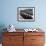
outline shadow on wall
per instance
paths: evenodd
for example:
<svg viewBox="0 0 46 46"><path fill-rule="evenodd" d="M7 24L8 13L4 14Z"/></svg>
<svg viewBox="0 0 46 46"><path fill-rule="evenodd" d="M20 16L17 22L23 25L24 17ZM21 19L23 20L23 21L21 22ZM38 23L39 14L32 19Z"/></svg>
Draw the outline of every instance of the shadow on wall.
<svg viewBox="0 0 46 46"><path fill-rule="evenodd" d="M6 32L6 29L4 31L4 28L7 28L5 26L4 24L0 24L0 43L2 43L2 38L3 34L1 33Z"/></svg>

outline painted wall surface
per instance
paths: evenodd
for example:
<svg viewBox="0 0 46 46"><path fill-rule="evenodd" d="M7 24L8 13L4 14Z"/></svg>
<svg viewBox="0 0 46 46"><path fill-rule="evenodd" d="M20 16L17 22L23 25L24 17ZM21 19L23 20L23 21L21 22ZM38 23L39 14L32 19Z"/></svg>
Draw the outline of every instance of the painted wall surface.
<svg viewBox="0 0 46 46"><path fill-rule="evenodd" d="M6 27L10 24L12 24L16 27L15 28L25 29L23 28L38 28L36 27L46 28L46 7L45 3L46 5L46 0L0 0L0 27L3 28L1 27ZM35 22L18 22L17 19L17 7L35 7Z"/></svg>

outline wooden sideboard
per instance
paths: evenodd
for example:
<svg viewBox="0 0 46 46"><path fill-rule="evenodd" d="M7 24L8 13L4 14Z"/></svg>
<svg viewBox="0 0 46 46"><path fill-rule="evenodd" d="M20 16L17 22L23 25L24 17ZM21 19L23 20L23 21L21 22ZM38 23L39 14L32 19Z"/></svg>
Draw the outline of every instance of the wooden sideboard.
<svg viewBox="0 0 46 46"><path fill-rule="evenodd" d="M45 39L44 35L45 37L44 33L45 34L44 32L3 32L3 40L2 45L5 46L44 46L44 40L45 42L44 38Z"/></svg>

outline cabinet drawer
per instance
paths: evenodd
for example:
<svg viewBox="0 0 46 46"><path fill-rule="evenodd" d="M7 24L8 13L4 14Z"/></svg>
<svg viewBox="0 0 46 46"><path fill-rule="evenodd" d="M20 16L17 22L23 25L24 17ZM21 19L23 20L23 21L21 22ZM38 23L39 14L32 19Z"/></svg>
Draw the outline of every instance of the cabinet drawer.
<svg viewBox="0 0 46 46"><path fill-rule="evenodd" d="M42 36L40 35L44 36L44 32L26 32L25 31L24 36L28 35L27 36L31 35L34 36L32 35L37 36Z"/></svg>
<svg viewBox="0 0 46 46"><path fill-rule="evenodd" d="M32 46L44 46L44 44L32 44Z"/></svg>
<svg viewBox="0 0 46 46"><path fill-rule="evenodd" d="M3 46L23 46L23 38L20 36L16 36L14 37L4 37L3 40Z"/></svg>
<svg viewBox="0 0 46 46"><path fill-rule="evenodd" d="M32 43L35 44L43 44L44 42L44 36L32 36Z"/></svg>
<svg viewBox="0 0 46 46"><path fill-rule="evenodd" d="M3 35L6 36L23 36L23 32L4 32Z"/></svg>
<svg viewBox="0 0 46 46"><path fill-rule="evenodd" d="M24 36L24 43L27 44L43 44L44 42L44 36Z"/></svg>
<svg viewBox="0 0 46 46"><path fill-rule="evenodd" d="M18 42L19 40L19 42L23 41L23 36L4 36L3 39L3 43L11 43Z"/></svg>
<svg viewBox="0 0 46 46"><path fill-rule="evenodd" d="M13 43L15 44L4 44L1 46L23 46L23 44L18 43L20 44Z"/></svg>

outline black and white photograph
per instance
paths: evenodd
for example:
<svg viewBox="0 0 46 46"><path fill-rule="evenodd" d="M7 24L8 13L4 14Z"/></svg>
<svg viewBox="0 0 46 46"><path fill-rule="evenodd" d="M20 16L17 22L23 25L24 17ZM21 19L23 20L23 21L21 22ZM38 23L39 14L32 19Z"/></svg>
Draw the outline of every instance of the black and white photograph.
<svg viewBox="0 0 46 46"><path fill-rule="evenodd" d="M17 10L17 20L20 21L28 22L29 21L30 22L35 21L35 7L18 7Z"/></svg>

